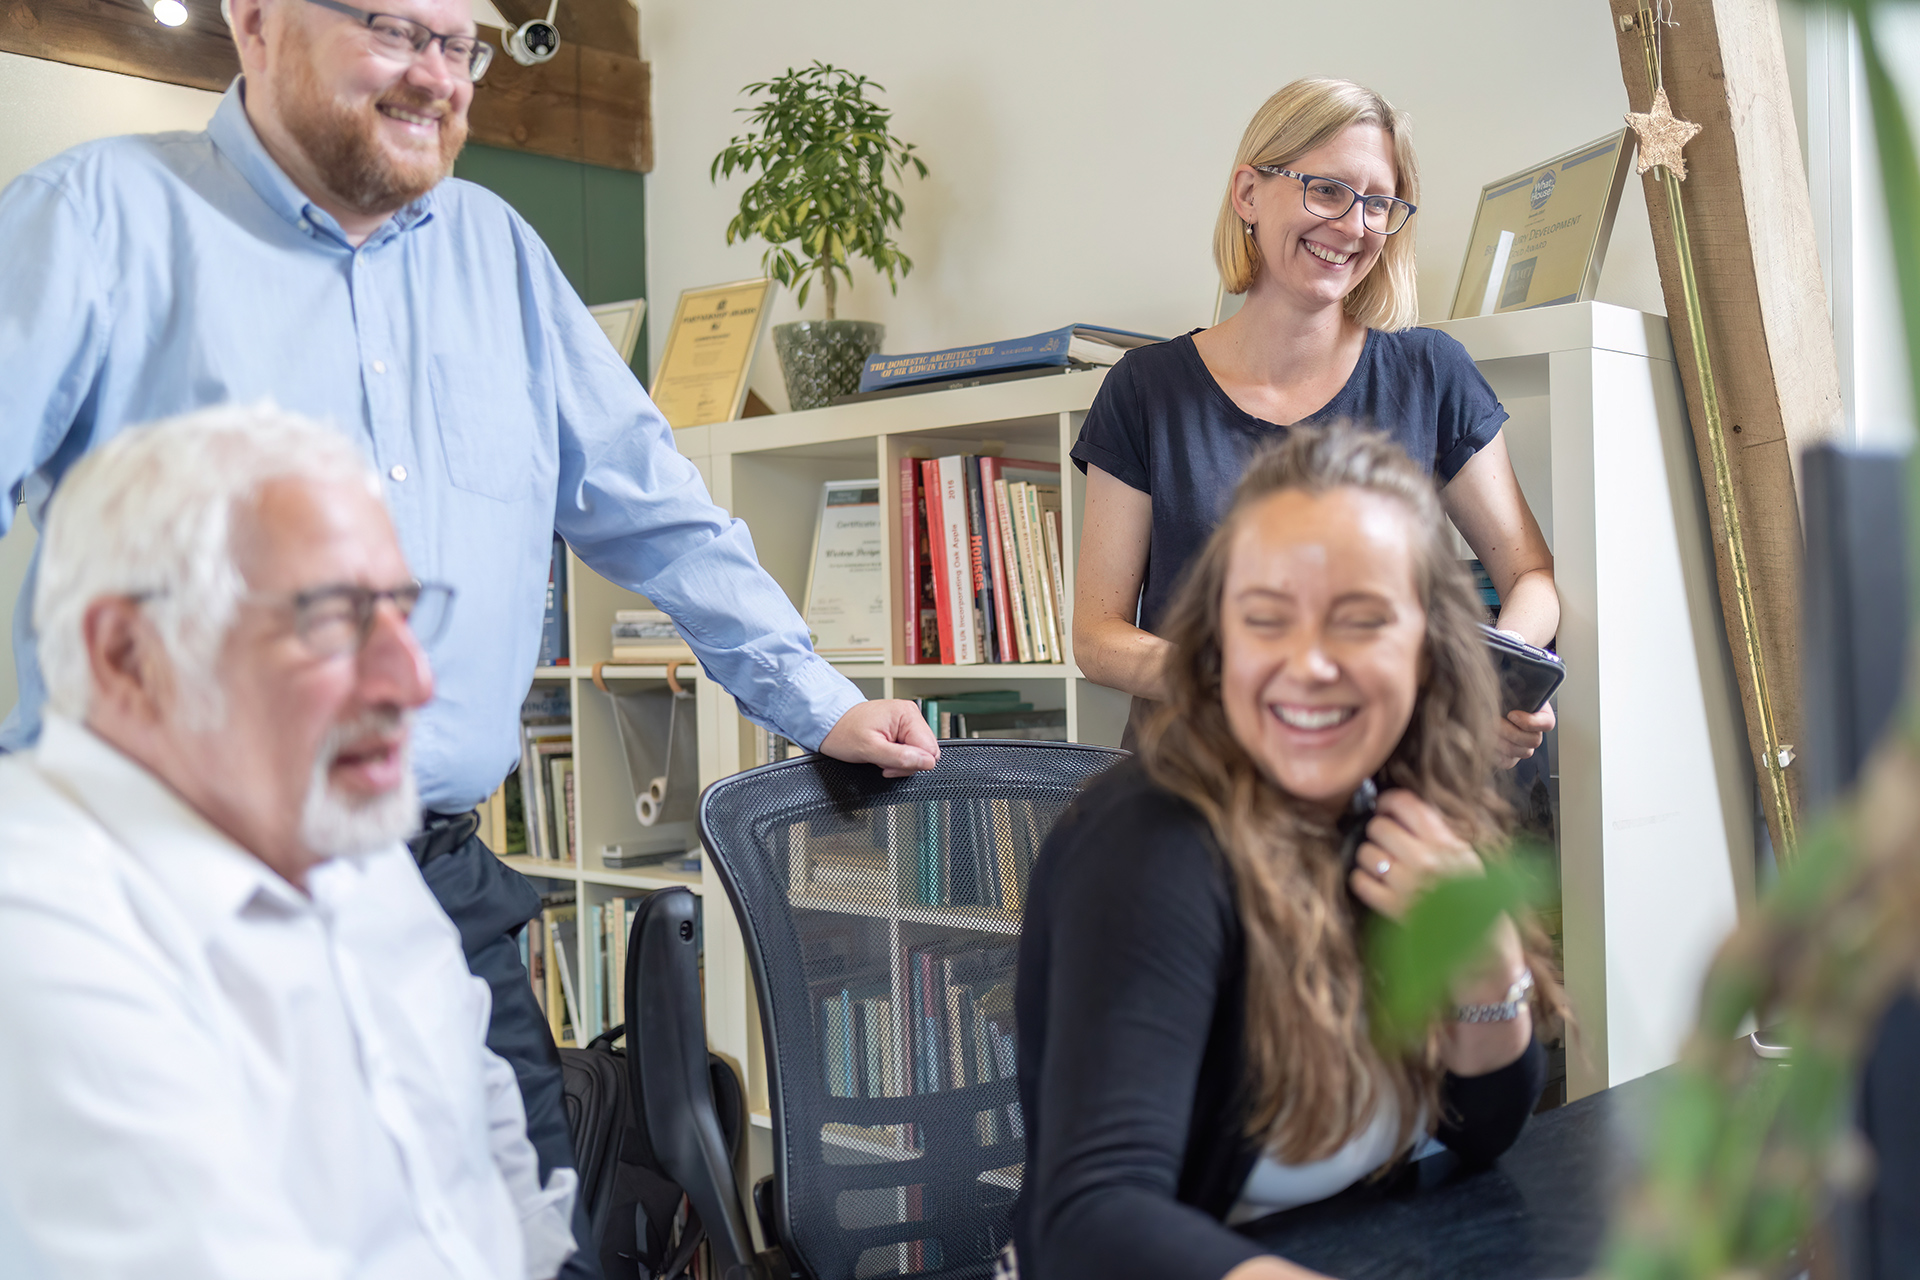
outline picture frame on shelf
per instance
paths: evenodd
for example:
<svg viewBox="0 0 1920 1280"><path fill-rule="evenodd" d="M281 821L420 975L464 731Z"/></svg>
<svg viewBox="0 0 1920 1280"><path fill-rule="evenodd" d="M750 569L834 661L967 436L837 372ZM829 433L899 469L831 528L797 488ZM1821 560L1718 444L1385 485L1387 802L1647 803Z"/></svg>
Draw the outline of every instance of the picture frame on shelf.
<svg viewBox="0 0 1920 1280"><path fill-rule="evenodd" d="M623 363L631 364L648 302L643 297L629 300L592 305L587 308L610 341Z"/></svg>
<svg viewBox="0 0 1920 1280"><path fill-rule="evenodd" d="M745 404L749 372L765 327L775 281L764 277L682 291L670 326L666 347L649 393L657 408L676 430L738 419Z"/></svg>
<svg viewBox="0 0 1920 1280"><path fill-rule="evenodd" d="M1483 186L1449 318L1455 319L1594 299L1634 147L1625 128Z"/></svg>

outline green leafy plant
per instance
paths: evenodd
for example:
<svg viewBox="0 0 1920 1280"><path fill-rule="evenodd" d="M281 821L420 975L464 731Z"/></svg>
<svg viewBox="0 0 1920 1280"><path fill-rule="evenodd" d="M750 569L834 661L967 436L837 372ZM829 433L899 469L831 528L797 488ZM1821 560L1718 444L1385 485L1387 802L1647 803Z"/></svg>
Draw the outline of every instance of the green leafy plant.
<svg viewBox="0 0 1920 1280"><path fill-rule="evenodd" d="M821 283L827 320L835 320L838 282L852 283L850 260L863 257L896 288L913 264L892 237L901 222L904 201L896 187L909 167L924 179L928 170L911 145L891 135L891 112L868 97L868 90L885 91L866 77L816 61L810 67L744 86L743 93L766 95L752 106L739 108L753 129L732 139L711 164L710 179L715 182L736 172L761 175L743 191L739 210L726 227L727 243L755 235L770 245L762 259L764 271L797 293L797 302L804 308L813 282Z"/></svg>
<svg viewBox="0 0 1920 1280"><path fill-rule="evenodd" d="M1837 1197L1858 1190L1872 1164L1851 1128L1853 1093L1870 1036L1897 991L1920 984L1920 690L1911 678L1904 705L1856 793L1812 825L1773 891L1717 954L1703 989L1699 1021L1658 1102L1647 1163L1621 1203L1598 1275L1609 1280L1730 1280L1797 1272L1797 1247L1819 1237L1820 1212ZM1378 1016L1390 1026L1409 1027L1438 1008L1449 976L1471 962L1490 916L1526 895L1520 885L1492 881L1437 889L1411 911L1401 928L1371 939ZM1828 0L1856 19L1890 223L1915 403L1920 403L1920 221L1904 214L1920 205L1920 156L1876 31L1877 0ZM1914 635L1920 638L1920 451L1906 463ZM1741 1033L1758 1022L1790 1051L1785 1064L1760 1060ZM1908 668L1920 673L1920 651Z"/></svg>
<svg viewBox="0 0 1920 1280"><path fill-rule="evenodd" d="M1614 1280L1705 1280L1779 1272L1801 1242L1817 1237L1820 1208L1859 1187L1870 1165L1851 1129L1852 1096L1869 1038L1895 993L1920 979L1920 702L1910 681L1904 707L1855 794L1812 826L1775 890L1718 954L1703 989L1700 1019L1662 1099L1647 1166L1623 1205L1601 1272ZM1905 215L1920 199L1920 158L1876 31L1876 0L1832 0L1857 22L1890 222L1911 378L1920 404L1920 223ZM1739 1033L1757 1020L1790 1049L1786 1065L1762 1062ZM1906 464L1910 537L1920 538L1920 454ZM1910 598L1920 609L1920 576Z"/></svg>

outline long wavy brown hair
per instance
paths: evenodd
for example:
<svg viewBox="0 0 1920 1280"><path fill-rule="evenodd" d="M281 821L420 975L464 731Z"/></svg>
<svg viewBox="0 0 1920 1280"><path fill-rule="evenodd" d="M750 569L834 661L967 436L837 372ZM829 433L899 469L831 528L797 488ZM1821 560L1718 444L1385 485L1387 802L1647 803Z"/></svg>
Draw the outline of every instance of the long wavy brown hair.
<svg viewBox="0 0 1920 1280"><path fill-rule="evenodd" d="M1510 811L1493 788L1499 712L1496 678L1478 629L1483 611L1467 572L1453 555L1435 484L1385 435L1346 424L1323 428L1296 428L1248 467L1226 517L1192 567L1162 632L1175 648L1167 673L1171 699L1154 710L1141 730L1140 753L1151 777L1201 811L1230 869L1246 937L1249 1133L1289 1164L1325 1159L1367 1128L1383 1098L1383 1086L1399 1103L1399 1150L1405 1151L1423 1111L1429 1131L1440 1122L1441 1028L1436 1024L1413 1053L1383 1054L1369 1036L1361 937L1342 872L1338 829L1271 779L1232 734L1222 701L1221 602L1235 535L1246 513L1280 491L1319 493L1349 487L1387 496L1406 508L1414 534L1416 590L1426 613L1426 668L1409 724L1375 777L1382 789L1407 788L1437 808L1485 860L1502 858ZM1536 978L1535 1015L1559 1015L1565 1008L1544 933L1532 921L1521 921L1522 939Z"/></svg>

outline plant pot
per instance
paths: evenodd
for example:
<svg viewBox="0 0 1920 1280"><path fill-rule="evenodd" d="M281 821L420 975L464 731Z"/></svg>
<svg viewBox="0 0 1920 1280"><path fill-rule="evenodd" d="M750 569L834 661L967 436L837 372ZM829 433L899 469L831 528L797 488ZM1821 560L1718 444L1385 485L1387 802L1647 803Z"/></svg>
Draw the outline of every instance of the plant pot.
<svg viewBox="0 0 1920 1280"><path fill-rule="evenodd" d="M796 411L827 406L834 397L857 392L866 358L880 350L885 332L883 324L851 320L810 321L804 320L773 326L773 336L792 410Z"/></svg>

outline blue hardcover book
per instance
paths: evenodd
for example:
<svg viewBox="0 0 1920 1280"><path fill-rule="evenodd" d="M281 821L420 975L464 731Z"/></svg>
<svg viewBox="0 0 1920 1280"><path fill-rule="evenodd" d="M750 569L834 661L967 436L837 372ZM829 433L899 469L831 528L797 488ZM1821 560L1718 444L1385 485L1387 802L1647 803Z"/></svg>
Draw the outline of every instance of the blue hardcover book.
<svg viewBox="0 0 1920 1280"><path fill-rule="evenodd" d="M539 659L539 665L570 665L566 608L567 576L566 544L557 535L553 540Z"/></svg>
<svg viewBox="0 0 1920 1280"><path fill-rule="evenodd" d="M1066 365L1073 361L1096 365L1113 365L1127 349L1165 340L1160 337L1098 326L1077 324L1019 339L906 355L877 354L868 358L860 382L860 392L1028 368Z"/></svg>

